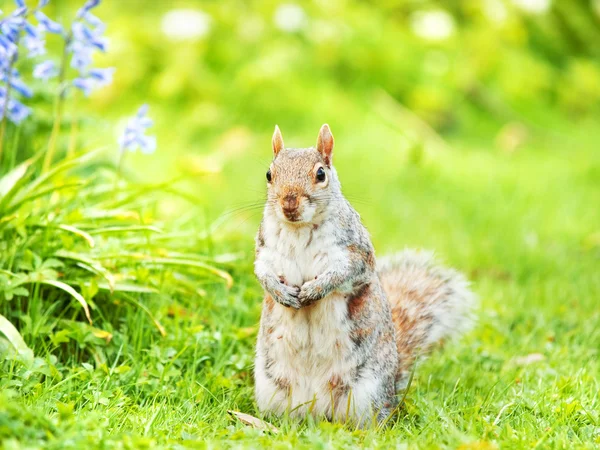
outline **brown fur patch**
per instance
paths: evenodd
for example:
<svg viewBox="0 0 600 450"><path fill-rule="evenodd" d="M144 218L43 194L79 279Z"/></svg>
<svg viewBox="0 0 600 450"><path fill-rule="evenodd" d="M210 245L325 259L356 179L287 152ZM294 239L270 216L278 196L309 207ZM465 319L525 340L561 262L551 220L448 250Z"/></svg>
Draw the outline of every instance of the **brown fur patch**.
<svg viewBox="0 0 600 450"><path fill-rule="evenodd" d="M351 333L351 338L354 340L362 340L371 335L373 331L373 327L369 327L365 328L358 328L354 329Z"/></svg>
<svg viewBox="0 0 600 450"><path fill-rule="evenodd" d="M264 235L263 233L262 226L260 226L258 231L257 238L258 246L260 247L264 247L265 243Z"/></svg>
<svg viewBox="0 0 600 450"><path fill-rule="evenodd" d="M266 306L266 308L268 312L272 312L274 308L274 301L271 296L267 294L266 296L265 294L264 302Z"/></svg>
<svg viewBox="0 0 600 450"><path fill-rule="evenodd" d="M334 375L329 379L328 383L328 387L331 393L333 406L334 408L338 408L341 397L349 391L350 387L339 375Z"/></svg>
<svg viewBox="0 0 600 450"><path fill-rule="evenodd" d="M355 319L360 316L365 307L369 299L370 293L370 289L369 285L365 285L360 287L358 291L349 298L348 303L348 312L350 319Z"/></svg>
<svg viewBox="0 0 600 450"><path fill-rule="evenodd" d="M375 266L375 257L374 252L368 252L366 260L369 267L374 268Z"/></svg>
<svg viewBox="0 0 600 450"><path fill-rule="evenodd" d="M334 389L340 385L342 384L342 380L340 376L339 375L335 375L330 378L328 383L330 388L333 389Z"/></svg>
<svg viewBox="0 0 600 450"><path fill-rule="evenodd" d="M274 381L279 390L289 390L290 386L290 382L288 379L284 378L276 378Z"/></svg>
<svg viewBox="0 0 600 450"><path fill-rule="evenodd" d="M397 306L392 309L392 318L397 336L396 342L399 360L399 374L410 369L414 361L415 353L415 347L423 337L418 332L418 322L415 317L408 314L406 310L401 306Z"/></svg>

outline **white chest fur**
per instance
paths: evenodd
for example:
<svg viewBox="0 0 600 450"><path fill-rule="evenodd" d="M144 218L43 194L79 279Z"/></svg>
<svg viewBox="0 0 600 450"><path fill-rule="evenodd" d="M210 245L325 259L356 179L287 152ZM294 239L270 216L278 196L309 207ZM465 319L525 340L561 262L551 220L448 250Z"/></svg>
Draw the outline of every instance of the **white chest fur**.
<svg viewBox="0 0 600 450"><path fill-rule="evenodd" d="M282 406L291 409L297 408L294 413L304 414L307 408L316 413L330 415L332 411L332 388L349 382L353 366L352 344L347 316L347 299L343 292L335 292L309 307L296 310L275 304L268 322L275 325L269 330L270 339L266 351L270 360L269 377L263 376L257 369L257 398L259 402L273 402L278 388L267 379L283 380L289 388L285 399L279 399L278 404L268 406L264 409L282 410ZM330 264L334 264L339 256L334 240L335 232L326 225L319 227L283 228L277 223L265 223L263 228L265 243L264 253L270 264L289 285L301 286L324 272Z"/></svg>
<svg viewBox="0 0 600 450"><path fill-rule="evenodd" d="M271 266L277 271L277 275L284 278L286 283L290 285L301 286L304 282L312 280L318 275L324 272L327 268L338 256L334 240L334 233L328 229L332 225L325 224L319 227L307 226L297 228L293 227L283 226L275 221L266 221L264 225L265 246L264 250Z"/></svg>

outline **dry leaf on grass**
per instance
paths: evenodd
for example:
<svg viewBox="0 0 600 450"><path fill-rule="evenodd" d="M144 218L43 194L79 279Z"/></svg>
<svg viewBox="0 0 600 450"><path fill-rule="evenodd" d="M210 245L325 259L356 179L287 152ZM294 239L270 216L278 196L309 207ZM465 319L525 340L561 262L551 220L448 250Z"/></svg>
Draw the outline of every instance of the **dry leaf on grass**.
<svg viewBox="0 0 600 450"><path fill-rule="evenodd" d="M272 433L277 433L279 430L273 425L260 419L245 413L237 411L229 410L227 412L235 417L244 424L260 430L274 432Z"/></svg>

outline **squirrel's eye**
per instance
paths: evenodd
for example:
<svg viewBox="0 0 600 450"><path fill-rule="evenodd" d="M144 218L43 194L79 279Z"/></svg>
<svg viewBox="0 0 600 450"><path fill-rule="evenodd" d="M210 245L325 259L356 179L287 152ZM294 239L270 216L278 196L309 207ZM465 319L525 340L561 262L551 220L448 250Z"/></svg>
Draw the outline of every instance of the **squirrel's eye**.
<svg viewBox="0 0 600 450"><path fill-rule="evenodd" d="M323 167L321 167L317 170L316 175L316 177L317 181L321 182L325 181L326 177L326 175L325 171Z"/></svg>
<svg viewBox="0 0 600 450"><path fill-rule="evenodd" d="M272 178L271 170L269 169L266 174L266 178L269 183L271 182Z"/></svg>

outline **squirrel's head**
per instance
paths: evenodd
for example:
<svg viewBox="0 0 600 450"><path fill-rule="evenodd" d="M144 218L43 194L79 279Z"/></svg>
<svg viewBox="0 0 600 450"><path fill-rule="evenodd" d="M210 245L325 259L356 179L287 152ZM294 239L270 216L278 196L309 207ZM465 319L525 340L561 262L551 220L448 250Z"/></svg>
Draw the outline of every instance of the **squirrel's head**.
<svg viewBox="0 0 600 450"><path fill-rule="evenodd" d="M283 221L300 225L310 223L322 216L336 191L339 191L339 184L332 162L334 140L328 125L324 124L321 128L317 140L316 147L304 148L285 148L282 136L277 125L272 140L274 158L266 175L267 185L268 203L278 218Z"/></svg>

